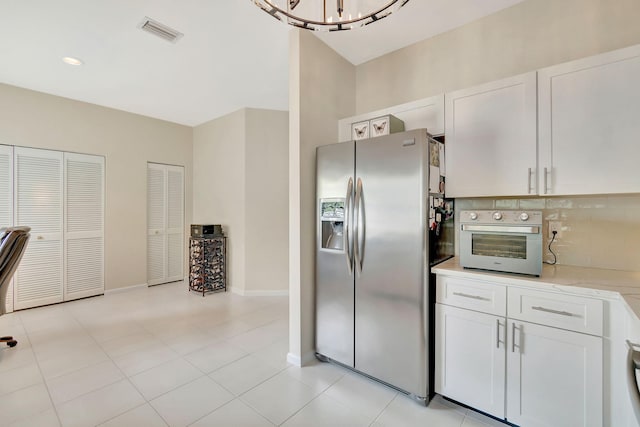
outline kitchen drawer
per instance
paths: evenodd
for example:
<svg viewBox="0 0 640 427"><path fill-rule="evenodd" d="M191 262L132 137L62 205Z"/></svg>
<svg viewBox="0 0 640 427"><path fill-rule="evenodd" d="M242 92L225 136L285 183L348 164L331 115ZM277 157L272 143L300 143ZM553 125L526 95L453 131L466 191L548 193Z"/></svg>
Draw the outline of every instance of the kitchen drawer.
<svg viewBox="0 0 640 427"><path fill-rule="evenodd" d="M507 292L505 286L488 282L438 275L436 287L436 301L443 304L477 311L500 316L506 316L506 300Z"/></svg>
<svg viewBox="0 0 640 427"><path fill-rule="evenodd" d="M514 319L595 335L603 336L603 301L595 299L571 295L559 294L528 289L514 288L509 288L508 297L508 317Z"/></svg>

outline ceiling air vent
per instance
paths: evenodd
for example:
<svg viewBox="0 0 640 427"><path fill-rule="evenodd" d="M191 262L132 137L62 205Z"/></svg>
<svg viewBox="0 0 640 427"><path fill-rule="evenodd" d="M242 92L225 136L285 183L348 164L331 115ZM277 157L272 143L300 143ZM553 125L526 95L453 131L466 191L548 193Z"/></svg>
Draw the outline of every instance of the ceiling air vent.
<svg viewBox="0 0 640 427"><path fill-rule="evenodd" d="M141 29L172 43L176 43L183 35L183 34L163 24L148 17L145 17L142 21L137 27Z"/></svg>

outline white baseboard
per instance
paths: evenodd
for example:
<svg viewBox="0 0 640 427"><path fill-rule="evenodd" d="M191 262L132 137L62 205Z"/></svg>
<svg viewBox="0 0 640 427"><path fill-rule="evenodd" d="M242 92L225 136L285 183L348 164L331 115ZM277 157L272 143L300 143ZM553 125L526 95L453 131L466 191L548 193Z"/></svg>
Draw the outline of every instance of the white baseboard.
<svg viewBox="0 0 640 427"><path fill-rule="evenodd" d="M248 290L232 288L230 290L237 295L246 296L289 296L289 290Z"/></svg>
<svg viewBox="0 0 640 427"><path fill-rule="evenodd" d="M310 364L315 358L315 351L305 353L302 358L294 354L289 352L287 355L287 362L295 366L301 367Z"/></svg>
<svg viewBox="0 0 640 427"><path fill-rule="evenodd" d="M134 290L142 288L146 288L148 287L147 283L142 283L144 284L141 284L129 286L113 289L105 290L104 293L105 295L114 294L131 291Z"/></svg>

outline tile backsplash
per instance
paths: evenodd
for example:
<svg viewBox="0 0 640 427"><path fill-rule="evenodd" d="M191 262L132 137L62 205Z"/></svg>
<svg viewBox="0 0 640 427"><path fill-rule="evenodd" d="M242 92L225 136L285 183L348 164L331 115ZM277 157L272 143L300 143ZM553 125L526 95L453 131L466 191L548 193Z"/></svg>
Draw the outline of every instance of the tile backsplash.
<svg viewBox="0 0 640 427"><path fill-rule="evenodd" d="M550 261L554 258L547 250L549 242L548 235L549 221L561 221L561 237L556 239L552 247L557 256L557 264L631 271L640 271L640 194L631 195L583 196L537 198L494 198L456 199L456 224L459 224L459 211L472 209L521 210L541 210L543 214L543 260ZM458 249L459 236L456 235L456 252Z"/></svg>

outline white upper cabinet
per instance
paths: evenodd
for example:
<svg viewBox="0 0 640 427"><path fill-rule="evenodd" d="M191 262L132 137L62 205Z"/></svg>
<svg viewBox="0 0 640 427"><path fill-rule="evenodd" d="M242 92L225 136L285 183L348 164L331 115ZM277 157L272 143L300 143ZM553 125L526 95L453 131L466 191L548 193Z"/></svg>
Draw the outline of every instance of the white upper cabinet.
<svg viewBox="0 0 640 427"><path fill-rule="evenodd" d="M352 124L374 119L391 114L403 122L405 131L424 128L432 135L440 135L445 132L444 103L444 95L438 95L403 104L343 119L338 122L339 141L342 142L352 140Z"/></svg>
<svg viewBox="0 0 640 427"><path fill-rule="evenodd" d="M640 132L640 45L615 51L539 70L539 90L540 194L556 194L560 195L640 192L640 173L638 167L640 156L640 146L638 139Z"/></svg>
<svg viewBox="0 0 640 427"><path fill-rule="evenodd" d="M509 196L536 194L537 147L536 122L536 72L530 72L525 74L445 94L446 158L446 193L448 197Z"/></svg>

